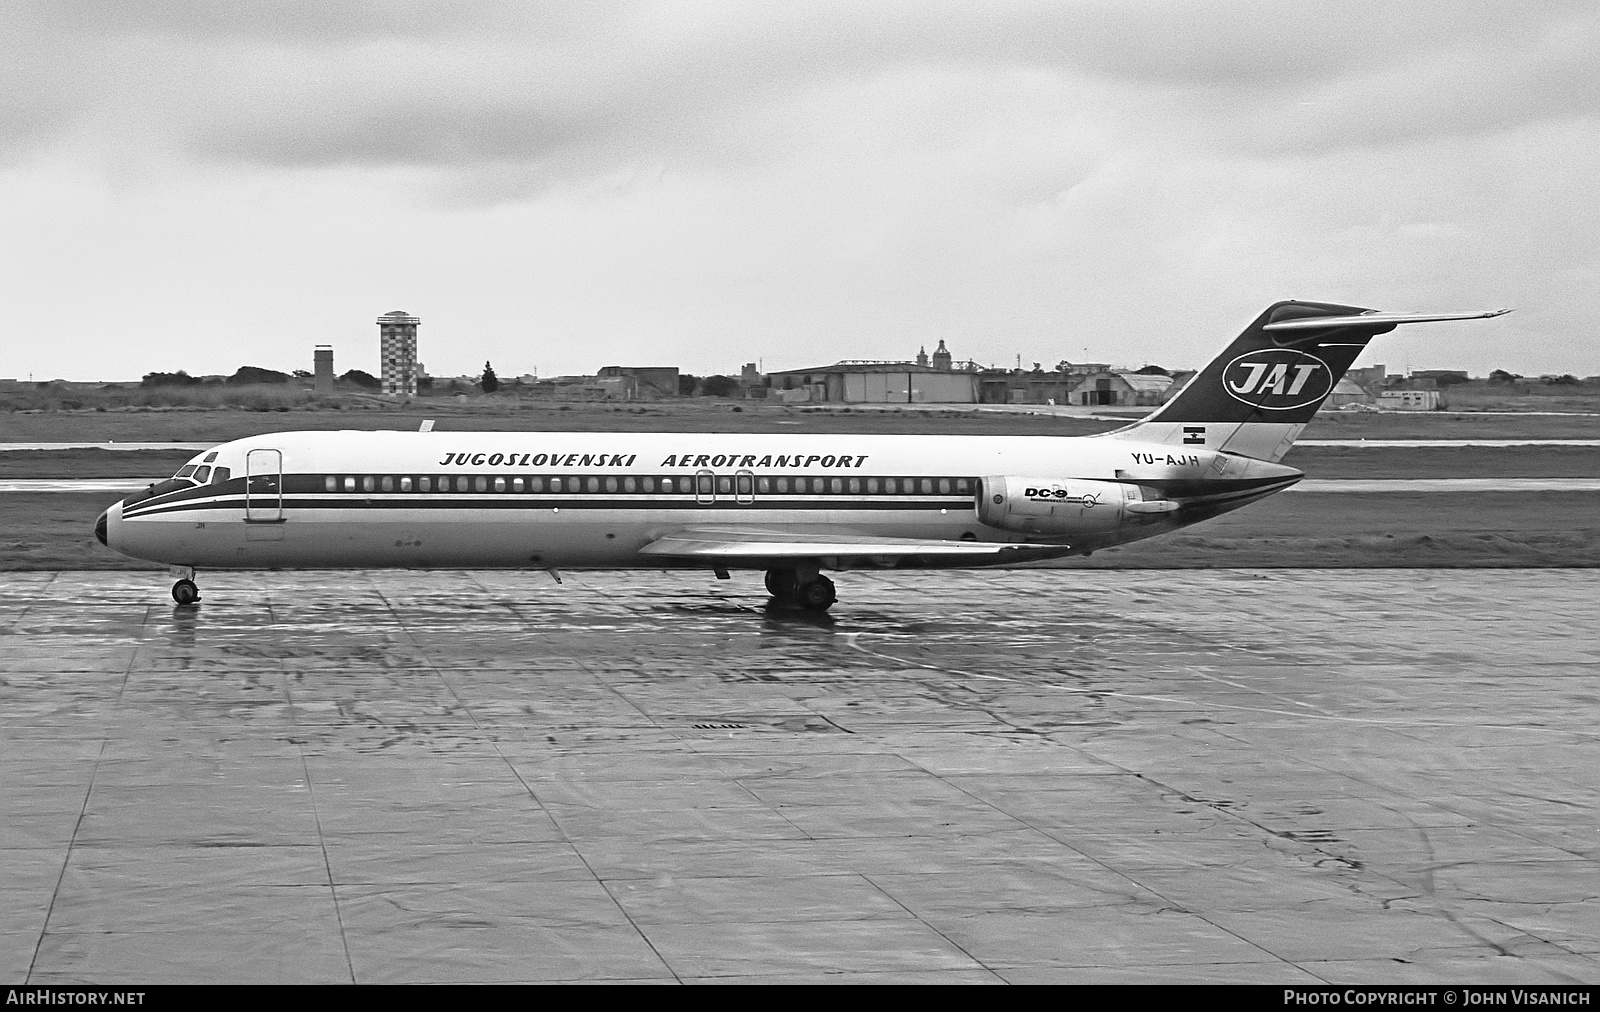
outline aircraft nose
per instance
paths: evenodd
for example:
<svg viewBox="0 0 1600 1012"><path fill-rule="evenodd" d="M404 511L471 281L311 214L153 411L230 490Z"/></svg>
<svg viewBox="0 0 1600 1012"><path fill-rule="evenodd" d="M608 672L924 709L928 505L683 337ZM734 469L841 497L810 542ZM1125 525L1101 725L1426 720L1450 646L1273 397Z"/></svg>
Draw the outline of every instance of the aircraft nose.
<svg viewBox="0 0 1600 1012"><path fill-rule="evenodd" d="M97 540L104 546L108 546L107 533L108 525L109 509L101 514L95 524L94 530Z"/></svg>

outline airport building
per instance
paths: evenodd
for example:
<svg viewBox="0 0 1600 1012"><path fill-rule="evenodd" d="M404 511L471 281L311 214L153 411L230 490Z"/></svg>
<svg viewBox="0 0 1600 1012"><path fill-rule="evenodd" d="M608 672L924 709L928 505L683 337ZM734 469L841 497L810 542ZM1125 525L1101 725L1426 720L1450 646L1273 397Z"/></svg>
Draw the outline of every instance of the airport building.
<svg viewBox="0 0 1600 1012"><path fill-rule="evenodd" d="M1080 379L1068 393L1066 403L1083 406L1157 406L1163 402L1168 391L1173 385L1172 377L1160 374L1145 374L1121 371L1103 371L1088 374Z"/></svg>
<svg viewBox="0 0 1600 1012"><path fill-rule="evenodd" d="M607 398L630 400L647 400L679 396L679 369L675 367L641 367L607 366L600 369L595 379L595 383Z"/></svg>
<svg viewBox="0 0 1600 1012"><path fill-rule="evenodd" d="M381 391L388 396L409 397L416 395L416 383L419 370L417 359L417 329L421 320L397 309L377 319L380 329L381 351Z"/></svg>
<svg viewBox="0 0 1600 1012"><path fill-rule="evenodd" d="M859 360L846 360L827 366L771 372L768 380L773 394L787 402L866 403L977 403L979 399L979 370L970 362L957 368L942 339L930 361L924 349L914 362Z"/></svg>

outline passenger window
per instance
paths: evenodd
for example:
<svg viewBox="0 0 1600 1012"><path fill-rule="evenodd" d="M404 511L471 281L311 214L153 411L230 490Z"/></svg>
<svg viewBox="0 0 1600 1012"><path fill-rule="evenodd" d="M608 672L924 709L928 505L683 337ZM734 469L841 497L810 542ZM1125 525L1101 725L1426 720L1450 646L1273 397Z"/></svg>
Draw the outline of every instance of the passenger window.
<svg viewBox="0 0 1600 1012"><path fill-rule="evenodd" d="M652 477L646 477L641 479L642 490L649 493L655 492L655 479Z"/></svg>
<svg viewBox="0 0 1600 1012"><path fill-rule="evenodd" d="M375 490L376 485L374 477L369 475L362 478L362 489L366 492L371 492Z"/></svg>
<svg viewBox="0 0 1600 1012"><path fill-rule="evenodd" d="M343 487L345 492L352 492L356 491L356 479L352 476L345 476L343 482Z"/></svg>
<svg viewBox="0 0 1600 1012"><path fill-rule="evenodd" d="M393 476L386 475L381 478L381 484L380 486L382 491L389 492L394 490L394 480Z"/></svg>
<svg viewBox="0 0 1600 1012"><path fill-rule="evenodd" d="M867 490L869 494L876 494L880 492L880 480L876 478L872 478L867 480Z"/></svg>
<svg viewBox="0 0 1600 1012"><path fill-rule="evenodd" d="M400 490L404 492L408 492L412 491L413 481L412 477L408 476L402 476L400 479Z"/></svg>
<svg viewBox="0 0 1600 1012"><path fill-rule="evenodd" d="M932 480L925 478L920 481L921 491L924 494L930 494L932 491Z"/></svg>
<svg viewBox="0 0 1600 1012"><path fill-rule="evenodd" d="M432 484L429 476L422 476L418 478L418 490L424 492L430 492Z"/></svg>
<svg viewBox="0 0 1600 1012"><path fill-rule="evenodd" d="M765 494L770 492L770 479L765 477L757 479L757 488L760 493Z"/></svg>
<svg viewBox="0 0 1600 1012"><path fill-rule="evenodd" d="M544 479L541 477L533 477L529 479L529 489L533 492L542 492L544 488Z"/></svg>
<svg viewBox="0 0 1600 1012"><path fill-rule="evenodd" d="M789 480L784 477L780 477L775 480L776 488L779 493L787 493L789 490Z"/></svg>
<svg viewBox="0 0 1600 1012"><path fill-rule="evenodd" d="M858 478L851 478L848 482L849 493L856 494L861 491L861 480Z"/></svg>
<svg viewBox="0 0 1600 1012"><path fill-rule="evenodd" d="M333 492L337 491L337 480L335 476L330 475L325 477L324 482L325 491L329 492Z"/></svg>
<svg viewBox="0 0 1600 1012"><path fill-rule="evenodd" d="M586 482L586 488L589 493L597 493L600 489L600 480L596 477L589 477Z"/></svg>
<svg viewBox="0 0 1600 1012"><path fill-rule="evenodd" d="M504 477L497 477L494 478L493 487L495 492L502 492L506 491L506 481Z"/></svg>
<svg viewBox="0 0 1600 1012"><path fill-rule="evenodd" d="M488 481L486 477L482 476L477 476L474 481L475 490L479 492L487 491L488 486Z"/></svg>
<svg viewBox="0 0 1600 1012"><path fill-rule="evenodd" d="M522 492L524 489L524 479L521 477L515 477L512 482L512 490L515 492Z"/></svg>
<svg viewBox="0 0 1600 1012"><path fill-rule="evenodd" d="M229 480L231 472L230 468L218 466L214 469L212 477L212 483L220 484Z"/></svg>
<svg viewBox="0 0 1600 1012"><path fill-rule="evenodd" d="M201 466L195 472L193 476L193 481L203 484L208 481L211 471L210 466Z"/></svg>
<svg viewBox="0 0 1600 1012"><path fill-rule="evenodd" d="M562 479L559 477L554 477L550 479L550 491L555 492L562 492Z"/></svg>
<svg viewBox="0 0 1600 1012"><path fill-rule="evenodd" d="M626 477L623 481L623 490L630 493L637 491L637 486L636 479L632 477Z"/></svg>
<svg viewBox="0 0 1600 1012"><path fill-rule="evenodd" d="M739 474L737 477L737 494L741 496L751 496L753 493L753 476L748 474Z"/></svg>
<svg viewBox="0 0 1600 1012"><path fill-rule="evenodd" d="M956 492L962 494L971 494L971 489L969 479L962 478L956 480Z"/></svg>
<svg viewBox="0 0 1600 1012"><path fill-rule="evenodd" d="M606 492L611 493L617 492L619 488L619 483L617 477L607 477L605 480L605 488Z"/></svg>
<svg viewBox="0 0 1600 1012"><path fill-rule="evenodd" d="M884 489L887 494L898 494L898 485L896 479L887 477L884 481Z"/></svg>
<svg viewBox="0 0 1600 1012"><path fill-rule="evenodd" d="M938 489L941 494L948 494L951 490L951 481L947 478L941 478L938 482Z"/></svg>
<svg viewBox="0 0 1600 1012"><path fill-rule="evenodd" d="M843 492L844 482L842 478L833 478L830 483L831 489L830 489L833 494L839 494Z"/></svg>
<svg viewBox="0 0 1600 1012"><path fill-rule="evenodd" d="M665 493L669 493L673 491L673 479L670 477L665 477L661 479L661 491Z"/></svg>
<svg viewBox="0 0 1600 1012"><path fill-rule="evenodd" d="M827 492L827 480L819 477L813 478L811 484L812 492L820 494Z"/></svg>
<svg viewBox="0 0 1600 1012"><path fill-rule="evenodd" d="M732 481L730 477L726 476L720 476L717 480L717 490L719 494L730 494L732 491Z"/></svg>

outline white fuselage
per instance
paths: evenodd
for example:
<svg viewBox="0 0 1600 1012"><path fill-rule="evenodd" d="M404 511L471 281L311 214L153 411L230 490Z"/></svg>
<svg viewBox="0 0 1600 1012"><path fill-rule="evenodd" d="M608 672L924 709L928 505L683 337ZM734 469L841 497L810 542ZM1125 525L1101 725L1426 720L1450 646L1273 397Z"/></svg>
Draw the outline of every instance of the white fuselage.
<svg viewBox="0 0 1600 1012"><path fill-rule="evenodd" d="M631 433L337 431L280 433L232 441L196 457L191 466L229 471L222 482L169 481L173 489L119 503L104 516L106 544L125 554L178 566L205 568L465 567L655 568L698 564L641 552L665 533L710 525L801 533L824 531L883 537L1062 545L1083 552L1172 530L1276 491L1300 476L1289 468L1214 450L1105 437ZM1170 497L1176 488L1189 503L1227 503L1186 513L1132 515L1107 528L1105 507L1087 525L1046 535L984 524L976 503L985 482L1006 476L1020 483L1114 482L1128 503ZM754 558L730 565L763 566Z"/></svg>

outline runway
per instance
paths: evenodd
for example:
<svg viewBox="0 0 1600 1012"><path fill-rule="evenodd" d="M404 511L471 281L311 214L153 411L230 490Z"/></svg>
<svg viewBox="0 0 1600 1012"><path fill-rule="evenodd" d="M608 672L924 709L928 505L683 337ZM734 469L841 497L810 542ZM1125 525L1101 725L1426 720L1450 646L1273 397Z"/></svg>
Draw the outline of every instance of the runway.
<svg viewBox="0 0 1600 1012"><path fill-rule="evenodd" d="M176 610L158 573L9 573L0 584L0 897L0 975L17 982L340 981L1516 982L1600 982L1600 826L1596 570L849 573L831 618L767 611L755 578L700 582L683 574L629 574L415 573L202 574L202 605Z"/></svg>

